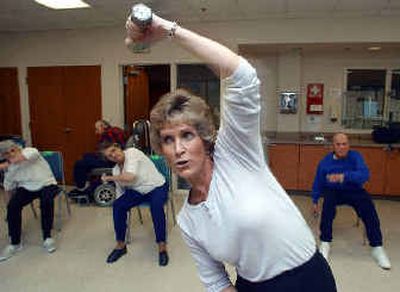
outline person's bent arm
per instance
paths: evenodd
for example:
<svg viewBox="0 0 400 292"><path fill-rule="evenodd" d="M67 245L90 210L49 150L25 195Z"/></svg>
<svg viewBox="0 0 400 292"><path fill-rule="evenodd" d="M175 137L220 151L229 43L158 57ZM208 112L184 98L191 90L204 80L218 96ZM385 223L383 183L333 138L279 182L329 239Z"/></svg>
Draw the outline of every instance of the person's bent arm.
<svg viewBox="0 0 400 292"><path fill-rule="evenodd" d="M222 78L230 76L235 70L238 67L240 58L237 54L225 46L191 31L180 26L175 26L174 22L169 21L153 14L153 19L150 27L143 31L141 29L128 19L126 25L127 33L126 44L141 42L154 43L155 41L167 38L168 34L172 33L172 39L179 45L205 62Z"/></svg>
<svg viewBox="0 0 400 292"><path fill-rule="evenodd" d="M353 170L344 172L344 179L343 177L344 182L349 182L356 183L360 185L362 185L369 180L369 171L367 166L364 161L363 157L358 153L354 151L354 159L355 169Z"/></svg>
<svg viewBox="0 0 400 292"><path fill-rule="evenodd" d="M319 198L320 198L322 186L324 182L324 176L322 170L321 161L320 164L318 166L314 180L312 188L312 201L314 205L317 205L318 203Z"/></svg>
<svg viewBox="0 0 400 292"><path fill-rule="evenodd" d="M200 279L204 286L207 292L218 292L222 291L227 292L231 292L236 291L230 280L226 271L223 263L218 261L214 260L204 248L195 240L191 237L181 228L181 233L184 240L188 246L193 257L195 261L197 268L199 272Z"/></svg>
<svg viewBox="0 0 400 292"><path fill-rule="evenodd" d="M320 162L317 169L312 188L312 194L311 192L312 197L313 207L312 212L315 217L319 214L319 209L318 202L321 195L322 187L322 185L324 181L324 177L321 164L323 162Z"/></svg>

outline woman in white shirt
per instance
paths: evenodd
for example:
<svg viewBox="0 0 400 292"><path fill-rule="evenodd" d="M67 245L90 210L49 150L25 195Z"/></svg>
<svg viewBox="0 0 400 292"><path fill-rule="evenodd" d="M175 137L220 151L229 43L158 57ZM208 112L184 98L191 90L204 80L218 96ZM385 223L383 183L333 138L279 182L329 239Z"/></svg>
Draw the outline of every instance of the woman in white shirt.
<svg viewBox="0 0 400 292"><path fill-rule="evenodd" d="M116 163L112 171L112 176L103 175L102 180L106 182L111 181L116 182L117 198L113 203L113 217L116 242L116 246L107 258L107 263L112 263L116 261L127 252L125 240L127 224L126 223L128 210L146 201L149 205L153 221L154 229L159 250L159 266L166 266L169 260L166 241L166 222L165 218L164 205L168 197L168 184L162 174L160 174L152 161L144 153L137 149L133 148L122 150L119 144L106 141L100 145L100 150L108 160Z"/></svg>
<svg viewBox="0 0 400 292"><path fill-rule="evenodd" d="M127 32L126 43L139 42L151 43L167 37L208 64L225 81L221 127L216 135L210 111L204 100L182 90L165 95L151 111L151 139L153 148L164 156L175 173L189 182L192 187L188 198L179 214L178 221L184 239L189 247L197 266L201 280L208 291L273 291L336 292L335 282L328 264L316 249L316 243L310 230L299 211L271 173L265 162L260 132L260 110L259 81L253 67L244 59L221 44L199 35L153 14L151 26L143 30L128 20L126 24ZM235 266L238 276L235 287L231 282L224 268L225 261Z"/></svg>
<svg viewBox="0 0 400 292"><path fill-rule="evenodd" d="M20 146L11 140L8 140L0 142L0 158L4 158L7 161L1 166L5 170L4 181L4 187L6 194L9 199L7 203L7 217L8 231L10 238L10 245L6 246L0 256L0 261L6 260L22 249L21 234L22 208L36 199L40 199L41 219L43 242L43 247L50 253L54 252L56 248L55 242L51 235L54 217L54 198L59 192L59 188L49 165L36 148L28 147L22 149Z"/></svg>

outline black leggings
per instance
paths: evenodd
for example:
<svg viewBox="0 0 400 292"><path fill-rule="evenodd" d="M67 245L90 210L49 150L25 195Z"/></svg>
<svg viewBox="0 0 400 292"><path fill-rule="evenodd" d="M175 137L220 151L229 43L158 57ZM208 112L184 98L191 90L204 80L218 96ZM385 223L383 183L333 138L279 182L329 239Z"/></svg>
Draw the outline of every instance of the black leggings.
<svg viewBox="0 0 400 292"><path fill-rule="evenodd" d="M337 292L334 278L328 263L321 254L317 251L310 260L300 266L276 276L274 278L261 282L251 282L242 278L238 274L236 284L236 288L238 292L263 292L261 291L270 292Z"/></svg>
<svg viewBox="0 0 400 292"><path fill-rule="evenodd" d="M51 230L53 225L54 211L54 197L58 194L59 190L58 185L48 185L37 191L29 191L23 188L17 188L15 193L12 196L7 207L7 219L9 235L11 239L11 244L16 245L20 243L21 240L22 208L38 198L40 199L41 221L43 236L44 241L47 237L51 237Z"/></svg>

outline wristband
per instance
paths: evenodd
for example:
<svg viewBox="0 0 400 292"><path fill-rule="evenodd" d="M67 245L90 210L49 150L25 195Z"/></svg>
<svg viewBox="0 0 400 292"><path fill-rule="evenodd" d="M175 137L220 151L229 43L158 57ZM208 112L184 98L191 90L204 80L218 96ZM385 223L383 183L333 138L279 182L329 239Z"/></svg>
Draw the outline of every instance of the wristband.
<svg viewBox="0 0 400 292"><path fill-rule="evenodd" d="M178 26L177 22L173 22L171 26L168 31L168 37L170 38L174 38L175 36L176 30L178 29L179 25Z"/></svg>

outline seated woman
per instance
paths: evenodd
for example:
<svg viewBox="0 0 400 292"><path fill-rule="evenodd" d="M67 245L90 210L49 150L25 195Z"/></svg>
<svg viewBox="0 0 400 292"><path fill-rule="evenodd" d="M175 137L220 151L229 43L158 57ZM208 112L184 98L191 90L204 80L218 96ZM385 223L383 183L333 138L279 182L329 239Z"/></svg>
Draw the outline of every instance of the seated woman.
<svg viewBox="0 0 400 292"><path fill-rule="evenodd" d="M116 246L107 258L107 263L112 263L116 261L127 252L125 240L127 225L127 214L130 209L140 204L145 202L149 203L153 222L154 229L159 250L159 266L166 266L169 260L166 241L166 222L164 210L164 205L168 198L168 184L162 174L159 173L156 167L153 163L144 153L137 149L133 148L122 150L120 145L115 143L105 142L99 147L102 154L109 160L116 163L113 169L111 176L103 175L101 179L105 182L113 181L116 185L117 197L113 204L113 212L114 228L117 242Z"/></svg>
<svg viewBox="0 0 400 292"><path fill-rule="evenodd" d="M5 248L0 256L0 261L6 260L22 249L21 238L21 228L22 208L34 200L40 198L41 219L43 238L43 246L50 254L56 250L55 242L51 235L51 230L53 226L54 214L54 197L59 193L59 188L49 165L36 148L27 147L23 149L12 140L0 141L0 157L4 158L6 161L1 164L1 169L5 170L4 181L4 188L6 192L7 200L7 217L8 231L11 243Z"/></svg>

